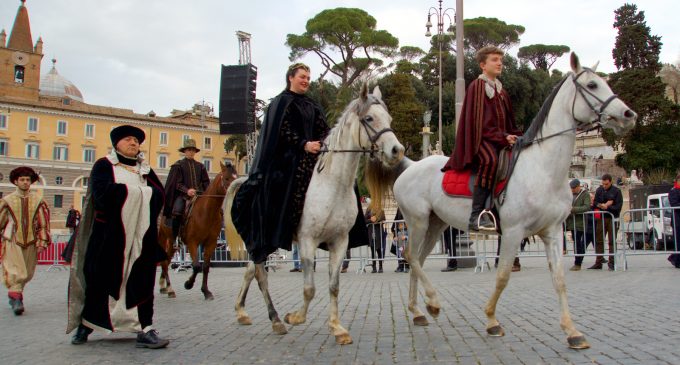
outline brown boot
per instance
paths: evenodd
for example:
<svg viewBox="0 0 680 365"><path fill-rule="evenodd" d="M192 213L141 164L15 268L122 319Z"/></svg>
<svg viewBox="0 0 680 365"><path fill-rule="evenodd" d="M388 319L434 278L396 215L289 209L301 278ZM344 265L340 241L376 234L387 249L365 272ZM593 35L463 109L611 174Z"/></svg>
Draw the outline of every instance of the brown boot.
<svg viewBox="0 0 680 365"><path fill-rule="evenodd" d="M588 267L588 269L593 270L601 270L603 266L602 258L600 257L599 256L596 260L595 264L590 267Z"/></svg>
<svg viewBox="0 0 680 365"><path fill-rule="evenodd" d="M512 270L510 271L514 272L517 272L521 270L521 266L520 264L519 257L515 257L515 259L513 263Z"/></svg>

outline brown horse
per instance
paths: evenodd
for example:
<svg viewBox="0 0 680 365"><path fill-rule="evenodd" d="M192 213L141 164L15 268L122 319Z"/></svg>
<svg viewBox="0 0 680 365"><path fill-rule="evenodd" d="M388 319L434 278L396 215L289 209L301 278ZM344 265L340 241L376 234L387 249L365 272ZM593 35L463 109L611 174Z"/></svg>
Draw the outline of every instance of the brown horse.
<svg viewBox="0 0 680 365"><path fill-rule="evenodd" d="M207 301L215 298L208 288L207 283L210 265L210 260L215 250L223 219L221 210L226 192L231 183L237 178L236 169L230 164L225 165L220 162L221 171L213 180L205 192L197 197L194 203L190 214L184 226L180 232L180 236L187 248L192 259L193 273L184 285L185 289L192 289L198 272L203 272L203 279L201 289ZM175 253L176 249L173 243L175 239L172 234L172 228L162 223L159 229L159 244L165 249L168 259L161 263L162 271L159 281L160 293L167 293L172 299L176 296L169 279L168 266ZM203 264L199 263L198 245L203 245Z"/></svg>

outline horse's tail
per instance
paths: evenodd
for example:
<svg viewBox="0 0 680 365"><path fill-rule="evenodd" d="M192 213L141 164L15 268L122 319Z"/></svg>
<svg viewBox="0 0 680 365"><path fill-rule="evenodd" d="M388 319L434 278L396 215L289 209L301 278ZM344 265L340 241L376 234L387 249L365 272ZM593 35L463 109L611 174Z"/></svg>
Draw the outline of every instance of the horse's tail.
<svg viewBox="0 0 680 365"><path fill-rule="evenodd" d="M232 253L232 259L240 259L240 254L243 250L243 241L232 222L231 210L235 196L241 186L247 179L247 177L240 177L232 182L228 188L225 198L224 209L224 219L225 235L230 248L230 252Z"/></svg>
<svg viewBox="0 0 680 365"><path fill-rule="evenodd" d="M393 184L400 175L414 162L405 156L395 167L385 167L383 163L377 159L368 159L365 168L365 182L370 194L371 200L369 208L373 213L378 214L382 211L382 201L391 193Z"/></svg>

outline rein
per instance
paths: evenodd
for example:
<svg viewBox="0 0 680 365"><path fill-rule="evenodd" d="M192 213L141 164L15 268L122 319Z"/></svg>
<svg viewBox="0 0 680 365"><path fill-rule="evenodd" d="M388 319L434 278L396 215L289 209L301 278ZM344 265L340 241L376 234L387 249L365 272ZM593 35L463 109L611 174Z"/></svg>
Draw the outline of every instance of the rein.
<svg viewBox="0 0 680 365"><path fill-rule="evenodd" d="M507 174L507 179L509 182L520 154L523 149L529 146L566 133L575 132L576 135L582 134L598 128L604 124L603 117L608 116L604 111L612 101L619 97L614 93L605 100L601 99L577 82L581 75L587 72L594 72L589 68L584 67L582 71L575 75L571 73L571 78L575 88L572 104L572 118L577 124L576 126L542 137L527 141L525 141L522 136L518 138L515 144L516 148L512 148L512 152ZM578 95L580 95L593 113L597 114L597 118L588 122L584 122L575 118L575 104ZM600 107L596 108L589 100L585 94L589 95L600 103ZM556 87L555 94L558 91L569 76L566 76ZM502 205L504 199L499 199L499 205ZM577 131L586 125L588 128ZM548 114L542 117L547 118ZM496 182L494 182L494 190Z"/></svg>
<svg viewBox="0 0 680 365"><path fill-rule="evenodd" d="M577 126L560 131L547 136L534 139L530 141L522 141L521 147L524 148L532 144L541 142L550 138L570 132L575 132L582 126L588 125L589 128L578 131L576 135L588 132L602 126L604 124L603 117L608 116L604 111L609 104L619 96L614 93L605 100L600 99L594 94L585 88L579 83L577 81L580 76L587 72L594 72L589 68L584 67L583 70L576 75L572 74L571 77L576 90L572 102L572 119L577 122ZM593 113L597 114L597 119L588 122L584 122L575 118L575 106L577 95L580 95ZM586 93L600 103L599 109L592 104L586 96ZM566 80L566 76L560 84L561 85ZM519 137L520 141L523 137Z"/></svg>

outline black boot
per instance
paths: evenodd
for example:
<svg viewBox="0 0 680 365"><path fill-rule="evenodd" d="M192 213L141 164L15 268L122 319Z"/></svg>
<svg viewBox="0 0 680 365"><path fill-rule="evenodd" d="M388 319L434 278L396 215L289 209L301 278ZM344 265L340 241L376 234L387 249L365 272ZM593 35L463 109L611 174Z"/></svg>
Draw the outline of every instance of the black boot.
<svg viewBox="0 0 680 365"><path fill-rule="evenodd" d="M182 217L176 216L172 218L172 227L173 237L177 237L179 233L181 222Z"/></svg>
<svg viewBox="0 0 680 365"><path fill-rule="evenodd" d="M87 342L89 334L90 334L94 331L91 328L87 327L82 324L81 323L78 327L76 332L72 338L71 343L75 345L77 345L82 344Z"/></svg>
<svg viewBox="0 0 680 365"><path fill-rule="evenodd" d="M24 310L24 306L22 300L23 299L14 299L13 302L11 300L11 306L14 313L14 314L18 316L23 314Z"/></svg>
<svg viewBox="0 0 680 365"><path fill-rule="evenodd" d="M487 199L491 190L477 186L474 189L472 203L472 210L468 227L470 231L489 230L494 230L495 226L487 214L482 215L479 219L480 214L485 208Z"/></svg>

